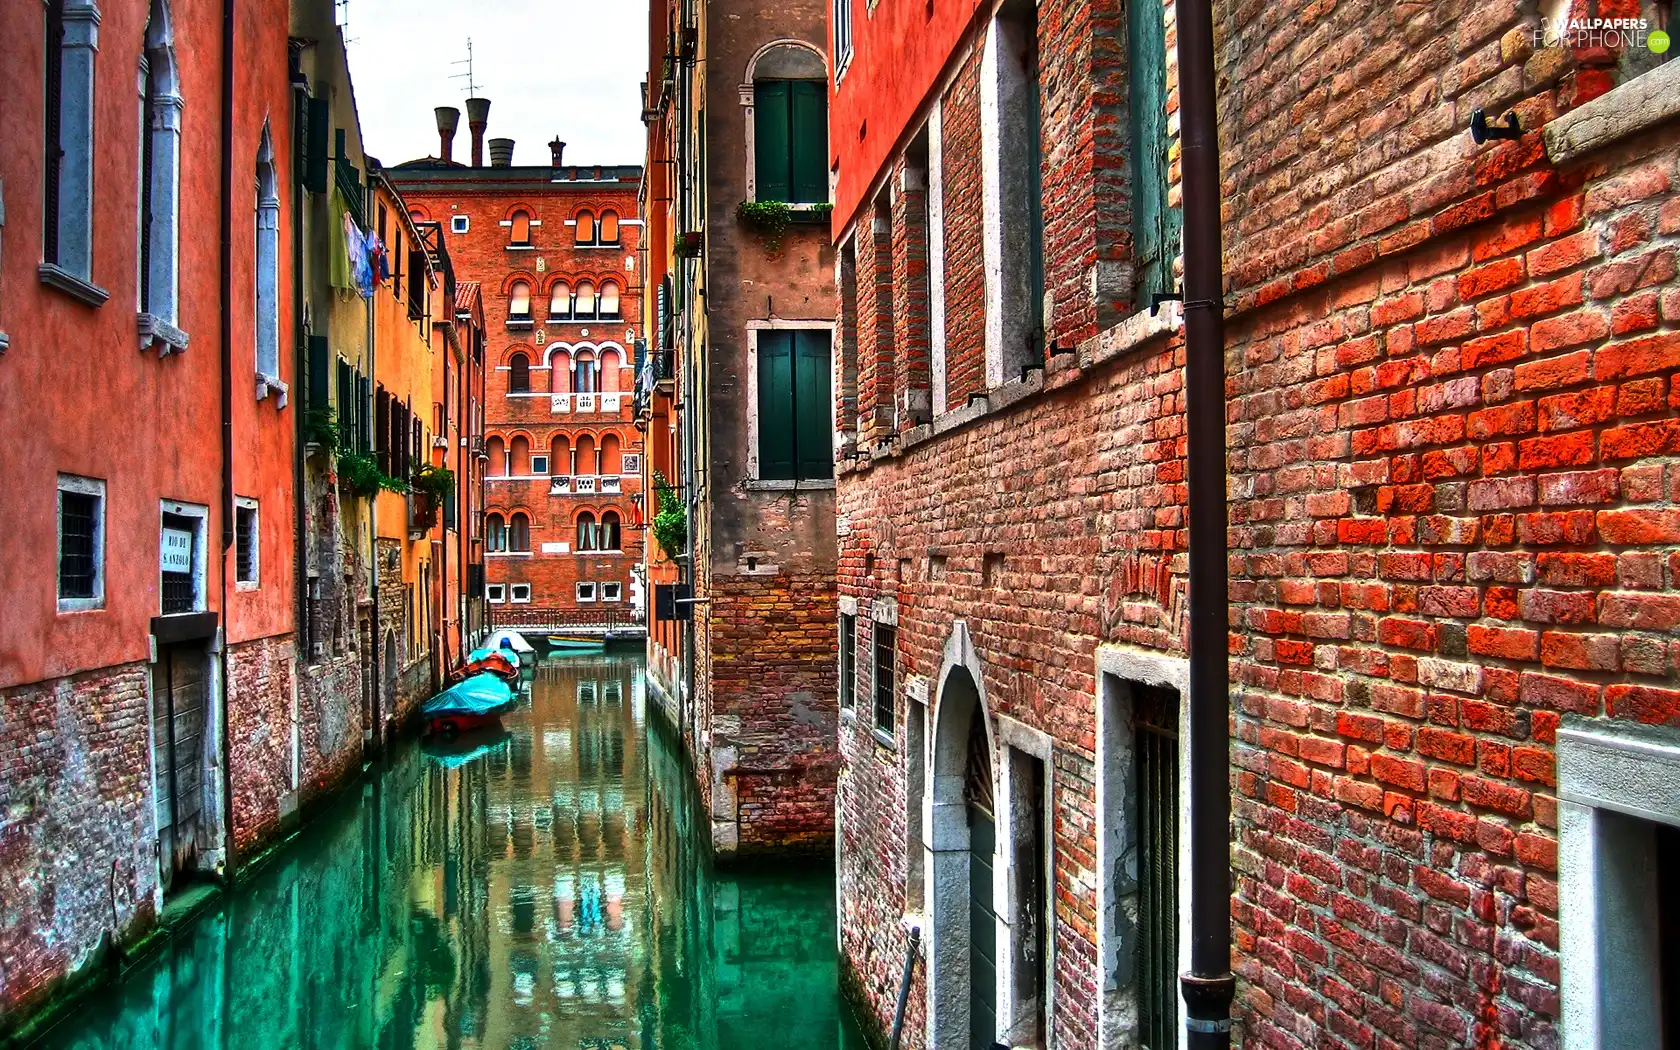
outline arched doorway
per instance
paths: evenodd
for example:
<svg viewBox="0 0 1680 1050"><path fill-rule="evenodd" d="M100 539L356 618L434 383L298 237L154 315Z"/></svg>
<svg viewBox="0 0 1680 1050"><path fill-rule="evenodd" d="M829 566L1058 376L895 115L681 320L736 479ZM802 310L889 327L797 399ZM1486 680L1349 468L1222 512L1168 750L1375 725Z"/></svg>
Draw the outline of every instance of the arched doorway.
<svg viewBox="0 0 1680 1050"><path fill-rule="evenodd" d="M978 677L979 663L960 621L946 647L945 667L936 700L925 861L929 891L928 968L928 1045L931 1050L990 1050L996 1043L999 927L994 872L996 852L996 746L982 686Z"/></svg>
<svg viewBox="0 0 1680 1050"><path fill-rule="evenodd" d="M393 630L388 629L385 636L383 673L384 689L384 700L382 709L388 719L394 717L397 700L397 684L400 670L399 663L401 658L397 633Z"/></svg>

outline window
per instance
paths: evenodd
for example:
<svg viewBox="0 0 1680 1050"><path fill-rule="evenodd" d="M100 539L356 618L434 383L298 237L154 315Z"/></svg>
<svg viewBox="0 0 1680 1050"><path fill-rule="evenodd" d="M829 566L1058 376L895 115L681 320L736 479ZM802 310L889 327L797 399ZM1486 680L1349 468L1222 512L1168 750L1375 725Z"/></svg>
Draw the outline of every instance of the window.
<svg viewBox="0 0 1680 1050"><path fill-rule="evenodd" d="M572 388L574 392L583 393L597 392L598 384L598 372L594 356L588 351L579 351L573 364Z"/></svg>
<svg viewBox="0 0 1680 1050"><path fill-rule="evenodd" d="M620 289L616 281L606 280L601 284L598 311L599 318L605 320L616 320L620 318L620 310L619 299Z"/></svg>
<svg viewBox="0 0 1680 1050"><path fill-rule="evenodd" d="M1178 904L1177 900L1178 842L1178 694L1170 688L1139 685L1132 688L1138 827L1139 908L1137 926L1139 934L1139 969L1138 1024L1143 1047L1175 1046L1178 1029Z"/></svg>
<svg viewBox="0 0 1680 1050"><path fill-rule="evenodd" d="M509 475L515 477L527 477L531 470L530 455L530 441L525 435L516 435L509 441Z"/></svg>
<svg viewBox="0 0 1680 1050"><path fill-rule="evenodd" d="M465 215L455 215L451 217L451 232L454 234L464 234L470 231L470 217Z"/></svg>
<svg viewBox="0 0 1680 1050"><path fill-rule="evenodd" d="M104 481L62 474L58 478L58 566L57 603L59 612L78 611L98 608L103 605Z"/></svg>
<svg viewBox="0 0 1680 1050"><path fill-rule="evenodd" d="M485 593L487 601L493 603L503 603L506 599L506 584L495 583L497 584L486 584Z"/></svg>
<svg viewBox="0 0 1680 1050"><path fill-rule="evenodd" d="M594 516L591 512L585 511L579 514L576 523L577 536L576 549L580 551L593 551L598 550L599 532L598 525Z"/></svg>
<svg viewBox="0 0 1680 1050"><path fill-rule="evenodd" d="M528 212L516 209L511 218L510 244L516 246L528 246L531 242L531 218Z"/></svg>
<svg viewBox="0 0 1680 1050"><path fill-rule="evenodd" d="M757 330L757 418L758 478L769 480L812 480L833 478L830 333L827 329Z"/></svg>
<svg viewBox="0 0 1680 1050"><path fill-rule="evenodd" d="M529 603L531 599L531 584L512 584L510 590L510 600L514 603Z"/></svg>
<svg viewBox="0 0 1680 1050"><path fill-rule="evenodd" d="M985 42L982 87L982 112L990 115L982 125L983 185L983 251L987 273L999 273L1000 280L986 282L987 347L987 385L996 387L1019 376L1025 368L1042 362L1044 342L1043 290L1045 286L1042 217L1042 173L1038 29L1037 8L1033 0L1009 0L996 14Z"/></svg>
<svg viewBox="0 0 1680 1050"><path fill-rule="evenodd" d="M585 280L577 283L574 310L574 316L578 319L594 319L596 315L595 286L591 281Z"/></svg>
<svg viewBox="0 0 1680 1050"><path fill-rule="evenodd" d="M515 353L510 359L509 393L526 393L530 392L529 359L524 353Z"/></svg>
<svg viewBox="0 0 1680 1050"><path fill-rule="evenodd" d="M279 208L278 186L269 127L264 123L256 163L255 258L255 319L257 395L260 400L275 392L280 408L285 405L285 388L280 379L279 261L278 252Z"/></svg>
<svg viewBox="0 0 1680 1050"><path fill-rule="evenodd" d="M142 111L140 215L140 325L141 349L157 345L160 353L186 349L186 339L179 330L179 167L182 115L182 101L167 0L153 0L145 35L145 83ZM258 226L260 235L262 215L259 186Z"/></svg>
<svg viewBox="0 0 1680 1050"><path fill-rule="evenodd" d="M596 599L596 585L591 582L581 582L576 585L576 593L577 601L582 602L594 602Z"/></svg>
<svg viewBox="0 0 1680 1050"><path fill-rule="evenodd" d="M827 126L825 73L820 58L807 48L785 44L762 55L754 66L753 109L754 198L761 201L782 201L790 203L820 203L828 201Z"/></svg>
<svg viewBox="0 0 1680 1050"><path fill-rule="evenodd" d="M487 443L488 465L487 476L494 477L506 476L508 472L508 462L504 440L499 436L491 436Z"/></svg>
<svg viewBox="0 0 1680 1050"><path fill-rule="evenodd" d="M604 246L618 246L620 242L619 221L617 213L607 209L600 216L598 232L598 243Z"/></svg>
<svg viewBox="0 0 1680 1050"><path fill-rule="evenodd" d="M852 32L852 0L833 0L833 63L835 70L835 78L837 83L850 62L853 53Z"/></svg>
<svg viewBox="0 0 1680 1050"><path fill-rule="evenodd" d="M505 522L502 516L496 513L492 513L487 516L486 527L486 548L488 553L502 553L507 551L507 538Z"/></svg>
<svg viewBox="0 0 1680 1050"><path fill-rule="evenodd" d="M521 280L513 283L509 291L508 323L512 326L521 322L529 323L531 319L530 294L530 283Z"/></svg>
<svg viewBox="0 0 1680 1050"><path fill-rule="evenodd" d="M616 511L608 510L603 513L599 528L599 534L600 550L611 551L620 551L620 516Z"/></svg>
<svg viewBox="0 0 1680 1050"><path fill-rule="evenodd" d="M508 531L508 538L509 550L513 552L530 552L530 529L528 516L522 512L515 512L510 519Z"/></svg>
<svg viewBox="0 0 1680 1050"><path fill-rule="evenodd" d="M620 440L616 434L608 433L602 437L600 449L600 474L609 476L626 473Z"/></svg>
<svg viewBox="0 0 1680 1050"><path fill-rule="evenodd" d="M572 314L571 286L565 281L557 281L552 289L549 310L550 319L570 319Z"/></svg>
<svg viewBox="0 0 1680 1050"><path fill-rule="evenodd" d="M1173 287L1172 264L1178 248L1181 213L1168 205L1170 133L1168 129L1165 65L1159 60L1165 49L1164 12L1153 5L1136 5L1127 15L1129 67L1132 72L1130 113L1131 171L1133 186L1133 221L1135 302L1147 304L1153 294L1171 292Z"/></svg>
<svg viewBox="0 0 1680 1050"><path fill-rule="evenodd" d="M45 15L45 71L43 243L42 279L96 306L106 300L107 294L91 285L93 153L95 57L100 12L92 0L47 0ZM159 27L163 39L168 39L166 19ZM148 30L148 39L158 35Z"/></svg>
<svg viewBox="0 0 1680 1050"><path fill-rule="evenodd" d="M854 707L856 680L855 655L856 638L855 616L848 614L841 614L839 623L839 705L842 710L850 710Z"/></svg>
<svg viewBox="0 0 1680 1050"><path fill-rule="evenodd" d="M243 588L253 588L259 583L259 556L258 505L256 500L238 496L235 503L236 584Z"/></svg>
<svg viewBox="0 0 1680 1050"><path fill-rule="evenodd" d="M549 473L549 456L542 454L531 456L530 463L530 472L534 475L545 475Z"/></svg>
<svg viewBox="0 0 1680 1050"><path fill-rule="evenodd" d="M202 581L203 561L201 551L204 523L207 518L207 509L166 501L161 518L160 555L160 578L161 612L165 615L202 611L204 607Z"/></svg>
<svg viewBox="0 0 1680 1050"><path fill-rule="evenodd" d="M596 230L593 214L586 210L579 212L575 220L576 224L575 243L579 245L594 245L596 241Z"/></svg>
<svg viewBox="0 0 1680 1050"><path fill-rule="evenodd" d="M896 628L876 622L873 626L874 641L873 684L873 706L874 728L877 733L890 740L893 736L895 725L895 683L894 668Z"/></svg>
<svg viewBox="0 0 1680 1050"><path fill-rule="evenodd" d="M601 601L607 601L616 602L621 600L622 590L622 584L615 582L602 583L600 589Z"/></svg>

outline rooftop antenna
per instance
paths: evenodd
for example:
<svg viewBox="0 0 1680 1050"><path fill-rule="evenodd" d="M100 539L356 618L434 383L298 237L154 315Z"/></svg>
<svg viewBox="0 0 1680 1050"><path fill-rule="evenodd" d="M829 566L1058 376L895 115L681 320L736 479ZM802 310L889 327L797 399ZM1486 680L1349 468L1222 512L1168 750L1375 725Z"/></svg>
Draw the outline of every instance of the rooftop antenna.
<svg viewBox="0 0 1680 1050"><path fill-rule="evenodd" d="M358 42L359 38L349 37L346 32L348 28L348 11L350 0L334 0L336 25L344 36L343 42L347 45Z"/></svg>
<svg viewBox="0 0 1680 1050"><path fill-rule="evenodd" d="M465 65L467 71L448 75L450 79L466 79L467 98L478 97L478 86L473 74L473 45L472 40L469 36L466 43L467 55L466 59L451 61L451 65ZM346 4L349 0L343 0Z"/></svg>

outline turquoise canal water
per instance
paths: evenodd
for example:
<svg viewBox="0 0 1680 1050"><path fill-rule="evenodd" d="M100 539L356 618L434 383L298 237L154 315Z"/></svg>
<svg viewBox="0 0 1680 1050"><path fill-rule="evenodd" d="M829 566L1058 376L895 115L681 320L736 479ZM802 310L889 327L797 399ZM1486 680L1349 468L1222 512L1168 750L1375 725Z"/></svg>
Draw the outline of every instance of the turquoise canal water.
<svg viewBox="0 0 1680 1050"><path fill-rule="evenodd" d="M382 772L309 827L283 857L245 883L119 985L99 993L45 1038L44 1047L83 1049L458 1048L597 1050L852 1050L864 1046L838 999L833 881L829 872L717 873L701 845L709 838L675 740L651 724L640 658L590 656L543 661L533 673L529 703L504 719L504 730L438 754L427 743L405 747Z"/></svg>

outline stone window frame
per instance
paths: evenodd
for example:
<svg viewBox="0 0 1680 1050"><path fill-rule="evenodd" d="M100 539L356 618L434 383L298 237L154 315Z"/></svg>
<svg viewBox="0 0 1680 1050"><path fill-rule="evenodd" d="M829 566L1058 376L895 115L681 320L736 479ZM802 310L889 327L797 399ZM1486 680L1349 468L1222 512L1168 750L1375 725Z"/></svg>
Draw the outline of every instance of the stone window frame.
<svg viewBox="0 0 1680 1050"><path fill-rule="evenodd" d="M256 163L254 314L256 398L261 401L274 394L276 410L285 409L288 398L288 387L281 379L280 337L279 182L274 160L269 121L264 120Z"/></svg>
<svg viewBox="0 0 1680 1050"><path fill-rule="evenodd" d="M194 550L192 571L194 592L194 608L188 613L171 615L188 615L208 610L209 595L208 580L208 551L207 553L209 509L207 505L190 503L166 498L159 501L159 548L161 553L162 517L166 515L192 520L194 533ZM160 567L153 580L159 581L158 600L162 601L161 571Z"/></svg>
<svg viewBox="0 0 1680 1050"><path fill-rule="evenodd" d="M900 684L897 631L899 626L898 607L896 598L880 598L871 603L868 616L871 626L868 651L870 675L868 727L870 734L877 744L889 749L897 749L899 745L897 692ZM892 663L894 701L893 724L885 730L881 727L875 710L879 669L876 627L886 627L894 632Z"/></svg>
<svg viewBox="0 0 1680 1050"><path fill-rule="evenodd" d="M506 604L506 583L485 583L485 600L491 604Z"/></svg>
<svg viewBox="0 0 1680 1050"><path fill-rule="evenodd" d="M1010 16L1000 9L989 19L981 45L980 87L982 182L982 252L984 263L985 370L987 390L994 390L1020 377L1022 369L1043 364L1031 358L1029 320L1032 316L1026 259L1028 240L1028 191L1018 163L1010 163L1021 144L1004 129L1022 126L1026 119L1026 71L1013 59L1015 27Z"/></svg>
<svg viewBox="0 0 1680 1050"><path fill-rule="evenodd" d="M831 374L835 352L835 342L839 327L839 320L750 320L746 322L747 345L746 378L747 455L743 486L749 490L833 490L836 486L835 478L811 479L761 479L760 474L758 392L758 338L761 331L804 330L825 330L829 332ZM835 416L835 399L831 385L830 407L830 434L837 434L839 424Z"/></svg>
<svg viewBox="0 0 1680 1050"><path fill-rule="evenodd" d="M943 167L943 96L934 98L926 123L927 151L926 191L928 226L927 280L929 284L928 351L929 356L930 414L936 417L947 411L948 374L946 321L944 172Z"/></svg>
<svg viewBox="0 0 1680 1050"><path fill-rule="evenodd" d="M575 587L576 602L581 603L592 603L597 601L597 584L592 581L578 581Z"/></svg>
<svg viewBox="0 0 1680 1050"><path fill-rule="evenodd" d="M59 148L62 153L58 174L57 219L57 249L53 259L43 259L38 268L38 280L90 306L99 307L109 299L109 292L93 283L92 274L96 55L101 12L94 0L63 0L61 12L63 31L59 87Z"/></svg>
<svg viewBox="0 0 1680 1050"><path fill-rule="evenodd" d="M106 595L106 573L107 501L105 480L73 474L58 473L55 489L55 503L60 506L55 511L55 529L56 533L55 560L63 548L62 531L62 493L68 492L95 497L96 502L95 529L93 538L94 568L93 596L84 598L57 596L57 571L55 566L55 585L56 609L57 613L96 611L104 608Z"/></svg>
<svg viewBox="0 0 1680 1050"><path fill-rule="evenodd" d="M511 583L508 590L508 599L510 604L529 604L532 599L532 586L528 583ZM524 591L524 597L518 596L522 587Z"/></svg>
<svg viewBox="0 0 1680 1050"><path fill-rule="evenodd" d="M856 657L858 608L858 600L853 596L839 596L838 601L836 628L837 650L836 678L837 688L837 706L842 724L855 724L856 716L857 661ZM851 677L850 695L841 687L847 678L848 663ZM848 625L851 633L850 653L844 643Z"/></svg>
<svg viewBox="0 0 1680 1050"><path fill-rule="evenodd" d="M1660 958L1654 825L1680 828L1680 796L1672 786L1680 780L1680 732L1667 728L1571 716L1557 732L1555 749L1558 793L1559 925L1559 957L1563 962L1560 984L1562 1042L1567 1049L1612 1046L1636 1050L1659 1050L1658 988L1637 986L1634 976L1658 974Z"/></svg>
<svg viewBox="0 0 1680 1050"><path fill-rule="evenodd" d="M261 518L259 501L253 497L235 496L234 501L235 525L235 542L234 565L235 587L236 591L253 591L259 589L261 584ZM240 578L238 568L239 519L241 511L248 511L251 515L250 540L250 557L251 575L249 579Z"/></svg>
<svg viewBox="0 0 1680 1050"><path fill-rule="evenodd" d="M6 222L4 184L4 179L0 177L0 266L3 266L4 254L3 238ZM2 327L0 329L0 354L5 353L9 348L9 337ZM3 320L4 311L0 308L0 320ZM3 297L0 297L0 304L3 304Z"/></svg>
<svg viewBox="0 0 1680 1050"><path fill-rule="evenodd" d="M150 113L150 125L141 128L144 152L149 142L149 163L139 164L143 184L140 189L141 222L149 224L143 235L139 264L142 271L143 301L139 301L137 324L140 350L156 347L160 357L187 349L188 337L180 326L180 182L183 100L168 0L152 0L146 27L140 79L143 114ZM278 202L276 198L274 222L277 230Z"/></svg>
<svg viewBox="0 0 1680 1050"><path fill-rule="evenodd" d="M601 582L598 589L599 601L616 603L623 601L623 584L617 581ZM609 588L615 589L609 594Z"/></svg>
<svg viewBox="0 0 1680 1050"><path fill-rule="evenodd" d="M759 62L769 53L781 47L792 46L810 51L822 65L825 71L823 78L804 78L826 80L830 66L822 48L801 39L788 37L775 39L761 46L748 61L744 79L738 87L738 101L742 108L745 169L745 200L757 202L757 178L755 79ZM812 212L832 205L832 186L829 203L788 203L787 207L794 212ZM835 0L836 5L845 3L849 10L850 0ZM835 82L840 78L836 73Z"/></svg>
<svg viewBox="0 0 1680 1050"><path fill-rule="evenodd" d="M1130 684L1171 688L1178 693L1179 842L1188 846L1189 812L1190 673L1188 661L1168 654L1116 645L1103 645L1096 652L1096 810L1100 820L1097 837L1097 955L1099 964L1097 1045L1102 1048L1130 1046L1136 1039L1137 997L1124 994L1136 984L1135 974L1123 983L1120 953L1124 946L1115 935L1115 913L1125 897L1136 896L1136 822L1132 786L1132 749L1128 746L1132 740ZM1179 865L1177 894L1181 905L1178 929L1178 973L1189 971L1189 864ZM1179 1025L1178 1050L1188 1048L1186 1029ZM1129 883L1121 880L1118 868L1129 863L1132 872Z"/></svg>
<svg viewBox="0 0 1680 1050"><path fill-rule="evenodd" d="M470 216L459 214L450 216L451 233L455 235L465 234L470 231Z"/></svg>
<svg viewBox="0 0 1680 1050"><path fill-rule="evenodd" d="M853 15L853 7L852 0L832 0L831 26L833 27L833 83L838 87L850 65L854 54L854 45L852 29Z"/></svg>
<svg viewBox="0 0 1680 1050"><path fill-rule="evenodd" d="M1007 715L998 712L994 777L997 783L997 854L993 860L997 878L993 898L1001 921L1010 935L998 938L998 974L1000 986L997 1004L999 1030L1011 1046L1031 1043L1042 1010L1047 1042L1053 1042L1055 1007L1055 850L1054 829L1056 796L1059 788L1055 775L1054 740L1048 734ZM1028 802L1027 785L1017 783L1017 757L1042 762L1045 775L1044 805L1045 871L1048 884L1044 889L1046 909L1040 920L1048 925L1043 934L1047 958L1041 963L1048 978L1044 983L1044 1001L1021 999L1017 993L1028 964L1023 957L1023 939L1015 934L1022 924L1024 903L1019 897L1015 866L1019 855L1014 845Z"/></svg>

